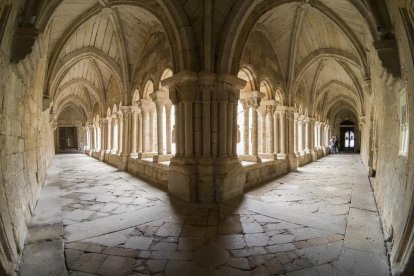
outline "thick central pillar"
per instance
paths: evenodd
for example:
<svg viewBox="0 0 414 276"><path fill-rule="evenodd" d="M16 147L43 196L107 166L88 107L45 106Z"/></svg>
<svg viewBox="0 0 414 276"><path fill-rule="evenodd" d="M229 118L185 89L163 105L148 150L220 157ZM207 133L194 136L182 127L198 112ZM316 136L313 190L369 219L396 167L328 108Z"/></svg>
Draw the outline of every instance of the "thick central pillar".
<svg viewBox="0 0 414 276"><path fill-rule="evenodd" d="M168 177L168 188L171 193L184 200L196 202L221 202L242 194L246 176L236 154L237 136L237 107L239 96L239 90L246 85L244 81L230 75L218 75L207 72L199 72L184 71L162 81L162 85L169 87L171 101L174 105L176 113L176 135L177 153L171 160Z"/></svg>

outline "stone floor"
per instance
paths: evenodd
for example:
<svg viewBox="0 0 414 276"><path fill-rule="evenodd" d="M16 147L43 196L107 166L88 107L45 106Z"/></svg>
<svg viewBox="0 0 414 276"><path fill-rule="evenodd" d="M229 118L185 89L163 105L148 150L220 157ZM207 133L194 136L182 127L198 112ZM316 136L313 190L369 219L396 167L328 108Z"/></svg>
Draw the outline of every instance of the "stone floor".
<svg viewBox="0 0 414 276"><path fill-rule="evenodd" d="M328 156L268 184L250 191L241 198L224 203L207 205L186 203L171 197L162 189L150 185L126 173L81 154L56 155L49 170L48 177L31 223L19 275L201 275L390 275L377 210L369 182L358 155L342 155Z"/></svg>

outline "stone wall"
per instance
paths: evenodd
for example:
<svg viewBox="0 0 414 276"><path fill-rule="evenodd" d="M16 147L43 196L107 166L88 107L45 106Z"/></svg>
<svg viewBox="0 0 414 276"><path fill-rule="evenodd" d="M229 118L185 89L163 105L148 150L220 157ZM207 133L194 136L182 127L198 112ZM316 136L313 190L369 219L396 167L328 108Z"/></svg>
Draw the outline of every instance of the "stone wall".
<svg viewBox="0 0 414 276"><path fill-rule="evenodd" d="M244 166L246 173L246 181L244 189L249 189L260 184L262 184L272 180L285 174L288 172L288 164L287 160L275 160L273 161L268 161L248 166Z"/></svg>
<svg viewBox="0 0 414 276"><path fill-rule="evenodd" d="M385 71L378 57L374 60L373 87L375 112L377 125L378 149L375 167L377 168L377 172L374 190L384 229L392 246L391 255L391 262L393 273L398 274L406 267L413 269L414 261L412 256L413 252L413 206L414 180L413 174L414 162L414 148L412 142L414 138L414 78L413 56L406 33L406 27L402 22L399 8L396 1L386 1L396 36L398 37L398 47L402 70L402 82L398 81ZM400 90L405 87L408 95L409 125L409 137L410 143L407 157L399 155L400 123L399 100ZM407 275L411 275L407 270Z"/></svg>
<svg viewBox="0 0 414 276"><path fill-rule="evenodd" d="M10 40L11 29L7 29L0 50L0 158L1 162L0 169L0 222L1 226L0 233L0 265L5 269L7 273L13 275L21 253L30 220L46 175L46 170L54 154L53 131L49 124L49 116L48 111L42 113L42 99L45 75L46 61L45 57L35 61L36 67L29 79L22 80L17 71L16 66L10 64L9 45L6 40ZM11 16L16 16L18 7L14 7Z"/></svg>

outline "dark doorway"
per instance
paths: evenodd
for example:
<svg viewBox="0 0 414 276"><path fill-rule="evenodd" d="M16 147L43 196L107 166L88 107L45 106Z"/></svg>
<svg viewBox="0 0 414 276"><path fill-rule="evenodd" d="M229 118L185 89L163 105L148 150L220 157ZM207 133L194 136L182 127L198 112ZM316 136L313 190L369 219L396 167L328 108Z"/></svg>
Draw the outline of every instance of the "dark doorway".
<svg viewBox="0 0 414 276"><path fill-rule="evenodd" d="M61 150L68 149L76 149L77 147L77 128L75 127L59 127L59 147Z"/></svg>
<svg viewBox="0 0 414 276"><path fill-rule="evenodd" d="M355 143L356 139L355 134L355 127L341 127L340 143L340 147L341 151L346 151L353 152L355 149Z"/></svg>

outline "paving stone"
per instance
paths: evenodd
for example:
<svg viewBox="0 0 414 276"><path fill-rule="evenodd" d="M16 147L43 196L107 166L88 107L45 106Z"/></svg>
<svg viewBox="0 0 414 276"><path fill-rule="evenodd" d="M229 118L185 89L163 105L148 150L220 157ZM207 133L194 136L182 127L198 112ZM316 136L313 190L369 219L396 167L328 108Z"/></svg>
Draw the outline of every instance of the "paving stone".
<svg viewBox="0 0 414 276"><path fill-rule="evenodd" d="M244 222L242 223L241 224L243 229L243 233L260 233L264 232L262 227L259 223L255 222Z"/></svg>
<svg viewBox="0 0 414 276"><path fill-rule="evenodd" d="M267 250L262 247L254 247L250 248L235 250L231 250L231 253L236 257L246 257L250 256L266 254L267 252Z"/></svg>
<svg viewBox="0 0 414 276"><path fill-rule="evenodd" d="M164 275L168 276L185 275L199 275L200 271L200 268L195 264L191 262L175 260L169 260L166 266Z"/></svg>
<svg viewBox="0 0 414 276"><path fill-rule="evenodd" d="M225 263L229 260L229 256L228 252L221 247L220 247L216 245L213 244L209 245L203 246L195 250L193 254L193 261L199 265L201 267L217 267Z"/></svg>
<svg viewBox="0 0 414 276"><path fill-rule="evenodd" d="M271 275L271 274L266 267L262 266L260 266L255 269L254 268L253 275L262 276L266 276Z"/></svg>
<svg viewBox="0 0 414 276"><path fill-rule="evenodd" d="M95 213L94 211L78 209L75 210L65 215L64 216L65 219L67 219L79 221L85 220L87 219Z"/></svg>
<svg viewBox="0 0 414 276"><path fill-rule="evenodd" d="M167 261L165 260L148 260L146 263L146 264L148 268L149 272L154 273L156 273L164 271L166 266Z"/></svg>
<svg viewBox="0 0 414 276"><path fill-rule="evenodd" d="M116 256L108 256L98 271L99 274L111 276L114 275L131 275L133 270L133 268L136 262L136 260L131 258Z"/></svg>
<svg viewBox="0 0 414 276"><path fill-rule="evenodd" d="M164 242L159 242L157 243L152 245L150 249L152 250L169 251L175 251L177 249L177 245L176 243Z"/></svg>
<svg viewBox="0 0 414 276"><path fill-rule="evenodd" d="M217 275L220 276L249 276L253 274L250 272L237 269L226 267L222 267L217 271Z"/></svg>
<svg viewBox="0 0 414 276"><path fill-rule="evenodd" d="M70 249L65 249L65 256L66 264L68 268L72 268L72 267L75 262L80 256L84 254L84 253L85 252L76 250Z"/></svg>
<svg viewBox="0 0 414 276"><path fill-rule="evenodd" d="M310 260L310 261L316 265L320 265L326 263L339 259L341 253L342 247L342 241L338 241L330 243L329 243L303 249L299 249L299 255Z"/></svg>
<svg viewBox="0 0 414 276"><path fill-rule="evenodd" d="M192 237L180 237L179 239L178 250L186 250L191 251L207 243L207 239L206 238Z"/></svg>
<svg viewBox="0 0 414 276"><path fill-rule="evenodd" d="M134 258L138 256L138 250L130 249L115 247L108 247L102 252L103 254L114 255L118 256L129 257Z"/></svg>
<svg viewBox="0 0 414 276"><path fill-rule="evenodd" d="M79 257L73 265L71 269L81 271L83 272L94 273L98 272L99 269L108 256L106 255L99 254L93 253L88 253Z"/></svg>
<svg viewBox="0 0 414 276"><path fill-rule="evenodd" d="M149 237L137 236L133 236L135 237L130 237L126 242L124 246L124 247L132 249L146 250L149 249L150 246L152 242L153 238Z"/></svg>
<svg viewBox="0 0 414 276"><path fill-rule="evenodd" d="M181 224L173 223L165 223L160 227L156 233L157 236L167 237L174 236L179 236L181 231Z"/></svg>
<svg viewBox="0 0 414 276"><path fill-rule="evenodd" d="M246 243L243 235L222 235L218 237L218 244L221 246L225 249L240 249L245 247L246 245Z"/></svg>
<svg viewBox="0 0 414 276"><path fill-rule="evenodd" d="M280 263L278 259L273 258L265 262L265 264L264 264L267 269L272 275L279 274L283 274L285 273L285 269L283 265Z"/></svg>
<svg viewBox="0 0 414 276"><path fill-rule="evenodd" d="M246 243L248 247L261 246L265 246L267 245L269 240L269 236L265 233L258 233L256 234L246 234L244 235Z"/></svg>
<svg viewBox="0 0 414 276"><path fill-rule="evenodd" d="M289 243L293 242L295 237L294 235L286 234L279 234L271 237L268 243L268 245L273 245L278 244Z"/></svg>
<svg viewBox="0 0 414 276"><path fill-rule="evenodd" d="M234 268L244 270L250 270L250 266L246 258L231 258L228 263L228 265Z"/></svg>
<svg viewBox="0 0 414 276"><path fill-rule="evenodd" d="M286 251L295 250L296 248L294 244L290 243L285 243L287 244L281 244L268 246L266 247L268 251L268 252L273 253Z"/></svg>

